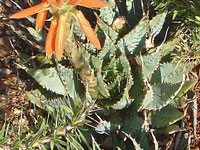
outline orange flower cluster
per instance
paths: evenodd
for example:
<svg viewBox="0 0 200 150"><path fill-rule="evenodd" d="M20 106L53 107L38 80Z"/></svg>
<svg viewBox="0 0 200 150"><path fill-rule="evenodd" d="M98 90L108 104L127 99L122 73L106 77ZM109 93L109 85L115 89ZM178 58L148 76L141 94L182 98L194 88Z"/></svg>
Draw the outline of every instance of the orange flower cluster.
<svg viewBox="0 0 200 150"><path fill-rule="evenodd" d="M47 14L49 9L54 8L52 9L62 10L58 15L58 12L54 14L53 20L51 22L49 30L47 36L45 46L46 55L49 59L50 58L55 50L56 59L61 59L64 49L66 35L68 16L67 14L73 12L76 17L79 23L82 30L88 39L97 49L101 49L101 46L99 41L98 38L88 22L81 11L74 9L73 6L77 6L77 5L86 7L91 8L99 8L107 6L108 5L104 2L100 0L41 0L43 1L39 4L34 6L23 10L16 13L11 16L10 18L18 19L30 16L37 13L36 22L36 26L35 26L37 30L41 31L44 26L46 20Z"/></svg>

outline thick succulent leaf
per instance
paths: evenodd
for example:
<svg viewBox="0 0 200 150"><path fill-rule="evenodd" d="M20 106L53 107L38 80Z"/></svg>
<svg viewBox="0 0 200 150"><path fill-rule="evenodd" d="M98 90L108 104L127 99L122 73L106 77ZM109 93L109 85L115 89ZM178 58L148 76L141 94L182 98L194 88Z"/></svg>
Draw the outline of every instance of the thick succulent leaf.
<svg viewBox="0 0 200 150"><path fill-rule="evenodd" d="M157 82L168 83L178 83L182 81L183 81L184 76L182 75L186 75L192 70L193 66L193 63L187 63L178 65L178 67L177 68L177 64L169 63L165 63L160 65L160 69L157 71L155 71L152 77L152 78L151 82L153 83Z"/></svg>
<svg viewBox="0 0 200 150"><path fill-rule="evenodd" d="M116 51L117 53L117 50L114 44L110 38L106 37L105 44L99 55L99 58L105 61L109 61L113 56L114 58Z"/></svg>
<svg viewBox="0 0 200 150"><path fill-rule="evenodd" d="M126 118L124 118L123 127L122 125L121 131L123 131L128 134L130 135L131 134L136 131L141 129L141 124L142 126L143 122L142 118L141 118L136 114L133 115Z"/></svg>
<svg viewBox="0 0 200 150"><path fill-rule="evenodd" d="M160 45L156 46L158 47L152 48L150 51L149 49L150 54L152 52L154 52L159 49L160 53L160 55L162 58L174 50L177 44L180 40L180 38L178 37L174 37L176 38L171 39L168 41L166 41L160 48Z"/></svg>
<svg viewBox="0 0 200 150"><path fill-rule="evenodd" d="M107 61L103 64L102 73L104 75L103 77L105 81L108 86L109 92L112 97L116 100L119 100L122 96L126 87L127 82L130 81L126 78L130 76L130 65L128 60L125 55L126 54L122 54L119 58L116 59L115 57L112 58L109 63Z"/></svg>
<svg viewBox="0 0 200 150"><path fill-rule="evenodd" d="M134 113L140 111L143 103L143 101L147 93L147 92L142 91L144 92L141 93L136 97L135 98L129 107L129 112Z"/></svg>
<svg viewBox="0 0 200 150"><path fill-rule="evenodd" d="M149 150L150 148L146 132L141 128L141 129L132 135L132 136L125 133L124 133L132 142L134 146L134 149L137 150ZM129 149L133 149L132 147L128 147L130 148L126 147ZM138 143L136 143L136 139L135 141L136 138Z"/></svg>
<svg viewBox="0 0 200 150"><path fill-rule="evenodd" d="M143 150L140 145L140 143L137 143L136 139L135 141L135 135L134 138L130 135L129 135L126 133L122 131L123 133L123 135L124 133L126 137L129 138L134 146L134 149L137 150ZM126 150L128 147L128 149L132 148L131 146L130 148L128 144Z"/></svg>
<svg viewBox="0 0 200 150"><path fill-rule="evenodd" d="M118 38L118 33L108 25L107 24L103 22L104 21L99 18L98 20L98 24L99 26L103 31L107 38L108 36L110 40L111 39L114 44Z"/></svg>
<svg viewBox="0 0 200 150"><path fill-rule="evenodd" d="M181 97L196 84L197 80L196 79L192 79L190 80L185 82L175 98L174 97L174 102L173 100L170 104L177 108L178 107L182 107L186 99L183 97L183 98Z"/></svg>
<svg viewBox="0 0 200 150"><path fill-rule="evenodd" d="M117 98L114 96L119 96L120 95L118 91L119 91L120 87L120 85L121 77L119 73L118 75L117 64L118 60L114 58L113 58L109 64L104 63L105 65L102 70L102 74L105 82L107 85L107 87L111 96L114 98ZM105 73L104 71L105 69ZM116 94L117 92L117 95Z"/></svg>
<svg viewBox="0 0 200 150"><path fill-rule="evenodd" d="M116 59L115 57L111 57L113 58L108 62L103 63L102 72L103 77L105 78L106 82L112 82L115 77L118 76L118 71L117 66L119 62L119 59Z"/></svg>
<svg viewBox="0 0 200 150"><path fill-rule="evenodd" d="M102 63L103 61L99 59L99 58L92 55L88 52L86 50L84 47L81 47L82 53L84 57L86 62L90 65L91 68L98 70L102 67Z"/></svg>
<svg viewBox="0 0 200 150"><path fill-rule="evenodd" d="M175 97L177 93L180 88L180 84L167 84L157 83L159 84L155 84L147 91L147 95L145 97L143 104L142 109L155 110L160 109L165 106L166 106L167 102L168 104L170 100Z"/></svg>
<svg viewBox="0 0 200 150"><path fill-rule="evenodd" d="M155 111L151 111L148 116L148 119L153 128L158 128L173 124L175 122L181 119L184 115L184 113L178 110L174 107L170 105L167 105L167 106L163 108L160 110Z"/></svg>
<svg viewBox="0 0 200 150"><path fill-rule="evenodd" d="M153 18L150 22L150 31L151 33L154 37L159 34L162 28L165 21L166 15L167 15L167 11L165 10L163 11L162 11Z"/></svg>
<svg viewBox="0 0 200 150"><path fill-rule="evenodd" d="M44 33L41 33L39 34L33 31L34 29L29 32L27 29L27 26L22 25L24 24L19 24L19 26L15 27L17 26L13 24L9 24L11 25L9 26L14 33L15 33L23 40L32 47L40 49L44 49L42 48L44 47L40 46L42 42L43 43L45 41L45 37ZM34 23L34 18L32 17L27 17L27 19L33 23ZM37 44L39 43L40 45Z"/></svg>
<svg viewBox="0 0 200 150"><path fill-rule="evenodd" d="M110 96L107 86L104 82L100 71L99 73L98 71L97 76L98 88L101 94L106 98L108 98Z"/></svg>
<svg viewBox="0 0 200 150"><path fill-rule="evenodd" d="M122 76L118 75L117 76L109 74L112 76L114 76L109 79L109 80L113 79L113 81L107 83L109 91L111 94L112 96L112 92L116 90L116 86L117 87L119 92L121 77Z"/></svg>
<svg viewBox="0 0 200 150"><path fill-rule="evenodd" d="M117 65L121 67L117 67L120 69L117 69L121 72L123 72L127 77L130 73L131 69L129 62L127 58L123 53L119 58L119 65Z"/></svg>
<svg viewBox="0 0 200 150"><path fill-rule="evenodd" d="M135 67L130 68L132 69L131 72L134 78L134 83L129 92L131 97L135 99L141 94L144 92L144 90L143 92L145 86L144 84L144 80L141 68Z"/></svg>
<svg viewBox="0 0 200 150"><path fill-rule="evenodd" d="M100 121L98 125L96 127L95 131L100 134L109 133L107 134L114 133L119 129L119 125L114 124L105 120L101 121Z"/></svg>
<svg viewBox="0 0 200 150"><path fill-rule="evenodd" d="M84 89L83 86L77 78L77 74L73 71L69 69L62 67L61 66L61 70L60 75L61 73L65 81L62 81L59 75L57 70L55 68L43 69L32 69L28 70L28 74L29 74L42 86L48 90L49 90L55 93L63 95L69 94L73 99L74 97L74 96L78 94L76 91L81 93L84 91L80 89Z"/></svg>
<svg viewBox="0 0 200 150"><path fill-rule="evenodd" d="M138 57L136 58L138 62L142 68L142 71L145 78L149 77L154 71L155 70L156 70L159 64L160 59L159 52L155 52L151 54L146 56L140 57Z"/></svg>
<svg viewBox="0 0 200 150"><path fill-rule="evenodd" d="M129 106L129 105L134 101L129 98L129 90L131 87L133 83L133 81L132 77L128 78L129 81L128 81L125 89L124 90L123 96L122 97L117 103L112 106L113 109L122 109Z"/></svg>
<svg viewBox="0 0 200 150"><path fill-rule="evenodd" d="M176 45L180 40L179 37L177 37L164 43L161 49L160 53L162 57L166 56L167 54L174 50L174 49Z"/></svg>
<svg viewBox="0 0 200 150"><path fill-rule="evenodd" d="M145 19L142 19L133 30L132 29L129 33L119 40L116 46L122 53L125 49L125 53L127 54L127 56L139 54L143 49L145 43L146 37L146 23Z"/></svg>
<svg viewBox="0 0 200 150"><path fill-rule="evenodd" d="M24 65L25 66L29 68L33 68L34 67L32 59L29 58L32 56L28 55L27 55L23 53L19 53L19 59L20 57L19 63Z"/></svg>
<svg viewBox="0 0 200 150"><path fill-rule="evenodd" d="M46 38L46 36L43 32L39 32L39 31L31 27L28 27L27 29L32 36L33 36L36 41L40 43L44 43Z"/></svg>
<svg viewBox="0 0 200 150"><path fill-rule="evenodd" d="M38 83L48 90L51 90L53 92L64 95L65 93L65 89L63 84L59 77L59 76L55 68L51 68L47 69L32 69L28 70L28 74L32 76Z"/></svg>
<svg viewBox="0 0 200 150"><path fill-rule="evenodd" d="M127 93L126 90L122 97L117 103L112 106L112 108L116 110L120 110L125 108L129 106L132 102L133 100L130 99L128 95L128 91Z"/></svg>
<svg viewBox="0 0 200 150"><path fill-rule="evenodd" d="M48 104L48 102L53 101L60 101L59 95L54 95L56 94L49 91L45 90L41 88L39 88L37 89L32 91L27 94L26 97L28 99L34 104L38 107L47 111L52 112L55 110L53 109L59 106L55 105L53 107Z"/></svg>
<svg viewBox="0 0 200 150"><path fill-rule="evenodd" d="M180 129L178 125L174 124L170 125L169 126L157 129L155 130L161 134L169 135L170 134L174 134L172 133L180 131Z"/></svg>
<svg viewBox="0 0 200 150"><path fill-rule="evenodd" d="M114 0L107 0L108 2L107 1L108 6L106 7L101 8L100 11L100 16L103 20L105 22L109 25L111 25L116 15L119 14L119 11Z"/></svg>
<svg viewBox="0 0 200 150"><path fill-rule="evenodd" d="M14 27L13 31L22 39L31 46L39 49L42 49L42 47L38 45L34 38L27 32L23 30L26 30L24 29L20 30L16 30Z"/></svg>

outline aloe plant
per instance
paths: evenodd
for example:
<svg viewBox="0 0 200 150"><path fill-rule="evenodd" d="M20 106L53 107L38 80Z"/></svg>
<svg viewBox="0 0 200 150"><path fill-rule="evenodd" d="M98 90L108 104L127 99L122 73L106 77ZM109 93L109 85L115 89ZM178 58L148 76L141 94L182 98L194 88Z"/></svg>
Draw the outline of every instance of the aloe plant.
<svg viewBox="0 0 200 150"><path fill-rule="evenodd" d="M174 50L176 44L179 40L178 37L165 41L165 38L161 44L154 47L154 39L161 31L167 15L167 10L160 11L152 20L148 20L148 16L145 13L147 9L147 1L136 0L133 2L128 0L117 3L111 0L107 0L108 6L100 9L100 16L96 15L97 21L95 30L102 45L103 45L100 51L88 42L82 42L85 38L84 34L80 32L80 27L74 19L71 20L66 40L64 58L59 62L53 59L46 59L44 55L36 58L37 62L41 63L46 66L34 68L29 62L24 62L25 55L22 55L22 62L29 67L27 71L39 84L41 87L27 94L27 98L38 107L47 111L59 125L53 129L55 129L54 137L48 135L46 139L38 138L35 143L39 144L43 141L49 139L52 147L54 147L56 140L61 142L60 136L64 136L66 144L63 144L72 148L82 147L73 134L81 136L82 138L81 142L86 144L89 149L89 142L83 142L86 140L82 134L85 133L79 129L83 126L92 134L91 139L93 145L93 149L99 149L98 140L94 139L97 135L106 133L111 135L116 134L116 138L112 137L113 143L112 148L119 147L122 149L133 149L133 147L143 149L149 149L150 147L148 140L152 130L167 134L178 128L176 122L183 118L185 114L177 108L182 108L184 102L183 95L196 83L196 79L186 80L186 77L193 67L193 62L189 62L176 64L164 57ZM97 111L100 120L95 122L91 118L96 116L89 111L99 107L101 111ZM37 33L33 28L29 33L35 37L40 36L36 39L43 39L44 32ZM134 144L126 144L125 137L128 137ZM93 130L83 125L88 123L96 129ZM20 37L22 31L15 31ZM25 36L24 40L29 41ZM120 22L116 23L117 18ZM33 147L38 145L29 145ZM72 141L72 145L68 144Z"/></svg>

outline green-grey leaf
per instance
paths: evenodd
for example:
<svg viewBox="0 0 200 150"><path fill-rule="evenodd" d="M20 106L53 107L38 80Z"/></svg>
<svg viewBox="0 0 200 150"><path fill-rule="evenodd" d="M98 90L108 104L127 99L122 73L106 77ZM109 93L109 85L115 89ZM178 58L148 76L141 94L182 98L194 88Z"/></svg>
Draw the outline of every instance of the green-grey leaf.
<svg viewBox="0 0 200 150"><path fill-rule="evenodd" d="M28 70L28 74L32 76L38 83L48 90L51 90L53 92L64 95L65 93L65 89L63 84L59 77L59 76L55 68L51 68L47 69L32 69Z"/></svg>
<svg viewBox="0 0 200 150"><path fill-rule="evenodd" d="M175 66L178 64L169 63L165 63L160 65L160 69L157 71L155 71L152 77L152 81L150 82L155 83L155 82L170 83L178 83L183 81L184 77L184 75L186 75L191 71L193 67L193 63L189 63L181 64L177 67Z"/></svg>
<svg viewBox="0 0 200 150"><path fill-rule="evenodd" d="M122 126L121 131L123 131L128 134L130 135L131 134L135 131L140 130L141 126L143 123L142 117L141 119L137 114L135 114L133 115L128 117L124 119L123 128Z"/></svg>
<svg viewBox="0 0 200 150"><path fill-rule="evenodd" d="M99 19L98 20L98 24L99 26L103 31L107 38L108 36L110 40L111 38L111 40L114 44L118 38L118 34L120 33L118 33L110 27L110 26L103 22L103 20Z"/></svg>
<svg viewBox="0 0 200 150"><path fill-rule="evenodd" d="M113 0L107 0L108 2L107 4L109 5L106 7L101 8L100 11L100 16L103 20L104 21L109 25L111 25L113 21L114 17L115 19L116 14L120 13L119 12L118 7L117 9L116 2Z"/></svg>
<svg viewBox="0 0 200 150"><path fill-rule="evenodd" d="M58 109L59 108L61 104L66 105L65 101L61 99L60 99L58 95L55 95L55 93L51 93L50 91L47 91L41 88L39 88L37 89L32 91L27 94L26 97L28 99L34 104L40 108L45 110L49 112L53 112L54 114L55 110L56 109Z"/></svg>
<svg viewBox="0 0 200 150"><path fill-rule="evenodd" d="M130 66L129 62L127 58L123 53L119 58L119 62L123 69L122 68L123 72L124 73L126 74L126 76L130 74L131 67Z"/></svg>
<svg viewBox="0 0 200 150"><path fill-rule="evenodd" d="M162 11L153 18L150 22L150 30L152 31L150 31L153 36L155 36L159 34L162 28L165 21L166 15L167 15L167 11L165 10L163 11Z"/></svg>
<svg viewBox="0 0 200 150"><path fill-rule="evenodd" d="M174 84L172 85L168 84L163 84L159 83L154 85L147 91L147 95L145 97L142 107L142 109L156 110L161 108L165 106L170 100L176 96L178 89L179 91L180 85L181 84Z"/></svg>
<svg viewBox="0 0 200 150"><path fill-rule="evenodd" d="M46 38L46 35L44 33L40 32L37 30L31 27L28 27L27 29L29 32L34 38L37 42L44 43Z"/></svg>
<svg viewBox="0 0 200 150"><path fill-rule="evenodd" d="M116 46L122 53L125 49L125 51L128 56L131 55L135 55L142 51L145 43L146 35L146 23L145 19L142 19L135 28L122 38L119 40Z"/></svg>
<svg viewBox="0 0 200 150"><path fill-rule="evenodd" d="M185 99L186 98L181 98L183 95L195 85L197 81L196 79L192 79L190 80L185 82L175 98L174 99L171 104L175 107L182 107L183 103L184 105Z"/></svg>
<svg viewBox="0 0 200 150"><path fill-rule="evenodd" d="M101 94L106 98L108 98L110 95L106 86L107 86L104 82L100 71L99 73L98 71L97 76L98 88Z"/></svg>
<svg viewBox="0 0 200 150"><path fill-rule="evenodd" d="M161 134L166 134L167 135L172 134L177 131L180 131L180 129L178 125L174 124L161 128L155 130Z"/></svg>
<svg viewBox="0 0 200 150"><path fill-rule="evenodd" d="M97 57L94 56L87 52L85 48L83 47L81 47L82 53L84 55L85 61L89 64L91 68L96 68L94 69L99 70L102 66L102 60L101 60Z"/></svg>
<svg viewBox="0 0 200 150"><path fill-rule="evenodd" d="M61 67L61 74L63 77L65 81L61 81L61 79L56 69L55 68L41 69L32 69L28 70L28 74L29 74L42 86L48 90L49 90L58 94L64 95L69 94L73 99L76 94L78 94L75 92L79 90L76 89L81 89L82 85L78 79L76 73L72 70L67 69L63 67ZM64 82L66 83L63 83Z"/></svg>
<svg viewBox="0 0 200 150"><path fill-rule="evenodd" d="M107 37L105 41L105 44L99 55L99 58L105 60L103 61L107 61L113 57L114 57L117 50L113 42L110 38Z"/></svg>
<svg viewBox="0 0 200 150"><path fill-rule="evenodd" d="M131 87L133 83L133 81L132 77L131 77L128 82L125 89L124 90L123 96L122 97L117 103L112 106L113 109L122 109L129 106L129 105L134 101L130 99L129 96L129 90Z"/></svg>
<svg viewBox="0 0 200 150"><path fill-rule="evenodd" d="M161 56L163 57L169 53L169 52L173 51L176 45L179 41L180 39L177 37L173 39L168 41L164 44L163 45L160 51Z"/></svg>
<svg viewBox="0 0 200 150"><path fill-rule="evenodd" d="M167 126L165 125L170 125L179 120L184 116L184 113L178 110L174 107L170 105L167 105L167 106L161 109L162 110L152 111L150 112L148 118L153 128L157 128Z"/></svg>
<svg viewBox="0 0 200 150"><path fill-rule="evenodd" d="M142 72L143 72L145 78L150 76L158 66L160 59L159 52L155 52L151 54L146 56L140 57L135 58L137 59L139 64L140 64L142 68Z"/></svg>

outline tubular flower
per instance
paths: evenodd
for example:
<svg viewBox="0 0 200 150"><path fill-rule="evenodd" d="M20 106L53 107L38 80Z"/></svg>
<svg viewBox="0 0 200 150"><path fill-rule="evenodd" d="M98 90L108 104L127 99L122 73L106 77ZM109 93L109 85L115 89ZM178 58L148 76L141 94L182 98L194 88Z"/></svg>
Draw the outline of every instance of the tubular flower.
<svg viewBox="0 0 200 150"><path fill-rule="evenodd" d="M37 28L40 32L41 31L44 25L47 15L47 11L50 9L53 14L54 18L51 22L48 34L47 35L45 46L46 55L49 59L50 58L55 50L56 59L61 59L61 58L63 54L65 42L65 39L67 35L67 26L66 24L71 22L71 17L67 14L71 13L70 14L74 13L75 18L77 19L83 32L88 39L97 49L101 49L101 46L97 36L87 20L81 11L77 11L74 6L81 6L89 8L99 8L107 6L108 5L104 2L100 0L41 0L43 1L39 4L34 6L23 10L16 13L11 16L10 18L18 19L30 16L37 13L36 24L36 30Z"/></svg>
<svg viewBox="0 0 200 150"><path fill-rule="evenodd" d="M40 31L43 29L45 22L47 16L48 10L43 10L45 11L38 12L36 19L36 21L35 28ZM48 0L42 0L42 2L46 2Z"/></svg>
<svg viewBox="0 0 200 150"><path fill-rule="evenodd" d="M52 20L50 25L49 32L48 32L46 40L45 45L46 56L49 58L51 57L55 49L55 40L57 27L58 23L56 19L55 19L53 20Z"/></svg>

